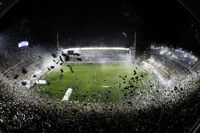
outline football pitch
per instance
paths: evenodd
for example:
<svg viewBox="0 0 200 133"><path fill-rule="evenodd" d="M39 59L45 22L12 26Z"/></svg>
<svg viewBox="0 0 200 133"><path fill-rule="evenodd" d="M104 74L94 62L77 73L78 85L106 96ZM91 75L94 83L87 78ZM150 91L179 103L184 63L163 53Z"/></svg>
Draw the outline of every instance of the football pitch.
<svg viewBox="0 0 200 133"><path fill-rule="evenodd" d="M72 88L73 90L72 94L69 100L72 101L96 102L115 102L126 99L134 97L138 91L142 91L147 90L150 88L152 80L148 73L142 70L138 65L134 64L113 64L72 64L66 65L58 69L53 70L46 74L43 79L47 80L51 83L47 85L40 85L41 90L47 94L49 94L52 98L61 100L65 93L68 88Z"/></svg>

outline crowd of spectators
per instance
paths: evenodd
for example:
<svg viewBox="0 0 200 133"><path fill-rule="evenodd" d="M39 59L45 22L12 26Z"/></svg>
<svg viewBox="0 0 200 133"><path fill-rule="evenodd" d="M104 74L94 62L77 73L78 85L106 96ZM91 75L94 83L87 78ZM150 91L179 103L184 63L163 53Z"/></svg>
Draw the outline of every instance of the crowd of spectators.
<svg viewBox="0 0 200 133"><path fill-rule="evenodd" d="M0 130L3 132L60 132L64 131L73 132L135 132L154 132L189 132L191 128L200 117L199 110L200 112L200 104L199 89L184 100L170 106L165 105L158 107L153 107L146 109L140 109L136 111L127 113L117 110L116 111L114 107L104 106L102 111L98 111L98 108L94 108L86 111L82 110L80 106L78 107L71 103L67 103L59 104L55 101L39 101L35 99L38 104L33 104L20 99L16 99L10 94L5 91L6 86L1 83L1 88L4 88L4 90L1 89L0 98ZM128 104L129 108L132 108L132 105Z"/></svg>
<svg viewBox="0 0 200 133"><path fill-rule="evenodd" d="M189 92L179 86L178 86L172 90L167 90L164 88L156 89L145 92L137 92L140 94L134 99L130 99L126 100L121 103L90 103L74 101L70 102L60 102L60 101L51 99L48 95L40 95L40 90L36 90L35 88L29 88L29 89L18 86L18 89L10 79L10 83L10 84L1 77L0 82L0 131L3 132L58 132L127 132L143 132L147 133L164 132L190 132L193 126L200 117L199 110L200 112L200 91L198 88L199 84L199 80L193 84L188 81L187 89L194 89L193 91ZM171 97L171 99L167 99L161 95L170 92L170 94L177 94L177 90L184 94L180 97L186 96L184 98L180 98L174 102L173 101L175 97ZM29 61L27 68L36 68L35 63L31 64ZM6 72L8 76L10 71ZM12 77L6 77L7 80ZM1 72L5 72L3 68ZM166 102L162 102L165 98ZM176 82L182 82L181 80ZM15 65L13 64L8 66ZM152 103L154 104L147 104Z"/></svg>

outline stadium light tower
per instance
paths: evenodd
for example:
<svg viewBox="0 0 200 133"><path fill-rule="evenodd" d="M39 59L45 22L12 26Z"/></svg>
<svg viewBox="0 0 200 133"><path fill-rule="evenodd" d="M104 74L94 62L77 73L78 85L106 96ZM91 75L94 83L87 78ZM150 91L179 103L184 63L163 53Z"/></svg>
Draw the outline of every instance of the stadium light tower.
<svg viewBox="0 0 200 133"><path fill-rule="evenodd" d="M60 50L59 45L59 33L57 31L57 50Z"/></svg>
<svg viewBox="0 0 200 133"><path fill-rule="evenodd" d="M136 30L134 32L134 41L132 46L130 46L129 51L129 60L130 62L134 62L136 58L136 44L137 40L135 39L137 39Z"/></svg>
<svg viewBox="0 0 200 133"><path fill-rule="evenodd" d="M136 49L137 38L136 29L134 32L134 45L133 43L134 47L133 45L134 49Z"/></svg>

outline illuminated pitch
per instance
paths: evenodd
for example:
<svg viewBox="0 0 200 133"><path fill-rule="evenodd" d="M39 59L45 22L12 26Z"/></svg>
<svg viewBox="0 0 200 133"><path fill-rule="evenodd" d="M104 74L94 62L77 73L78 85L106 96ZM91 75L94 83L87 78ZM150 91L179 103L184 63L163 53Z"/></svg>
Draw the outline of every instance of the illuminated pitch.
<svg viewBox="0 0 200 133"><path fill-rule="evenodd" d="M40 85L44 92L48 93L53 98L61 100L65 94L66 90L69 88L73 88L72 94L69 100L93 102L115 102L126 99L130 99L137 95L137 91L144 90L148 90L150 87L150 81L152 81L148 74L141 69L137 65L129 64L70 64L73 70L73 73L67 65L62 68L64 71L63 78L60 77L61 75L60 69L54 70L43 78L51 83L48 85Z"/></svg>

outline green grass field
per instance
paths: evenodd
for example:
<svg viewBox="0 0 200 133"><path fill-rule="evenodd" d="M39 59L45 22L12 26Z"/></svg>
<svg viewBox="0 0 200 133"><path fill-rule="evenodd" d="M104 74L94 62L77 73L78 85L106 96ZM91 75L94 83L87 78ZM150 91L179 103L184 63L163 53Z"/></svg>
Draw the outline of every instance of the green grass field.
<svg viewBox="0 0 200 133"><path fill-rule="evenodd" d="M117 102L117 101L133 97L136 95L136 90L145 90L149 88L151 79L147 73L146 73L136 65L132 64L123 65L121 64L70 64L73 70L73 74L70 69L67 65L55 70L48 73L43 79L50 81L50 85L40 85L40 87L43 91L47 93L53 98L58 99L62 99L66 91L69 87L73 88L73 92L70 98L70 100L86 101L91 102ZM61 73L60 69L64 69L64 77L62 78L60 77Z"/></svg>

